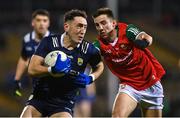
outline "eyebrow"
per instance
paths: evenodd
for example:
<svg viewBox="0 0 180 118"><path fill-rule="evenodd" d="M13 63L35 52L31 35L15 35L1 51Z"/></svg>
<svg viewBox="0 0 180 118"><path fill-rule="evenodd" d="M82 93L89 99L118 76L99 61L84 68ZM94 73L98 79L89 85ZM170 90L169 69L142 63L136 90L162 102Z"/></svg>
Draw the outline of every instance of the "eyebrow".
<svg viewBox="0 0 180 118"><path fill-rule="evenodd" d="M79 23L77 25L87 26L87 24Z"/></svg>

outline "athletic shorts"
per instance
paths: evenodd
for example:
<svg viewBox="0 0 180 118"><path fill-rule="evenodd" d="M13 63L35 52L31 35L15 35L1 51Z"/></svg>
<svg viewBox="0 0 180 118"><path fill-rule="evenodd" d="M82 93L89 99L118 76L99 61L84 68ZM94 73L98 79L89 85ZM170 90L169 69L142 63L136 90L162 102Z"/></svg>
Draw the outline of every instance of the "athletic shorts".
<svg viewBox="0 0 180 118"><path fill-rule="evenodd" d="M159 81L157 82L152 86L144 90L141 90L139 91L128 85L122 84L120 84L119 89L119 90L118 94L122 93L126 93L127 94L133 99L140 104L141 107L147 109L163 109L163 96L164 98L163 92L163 88L160 82Z"/></svg>
<svg viewBox="0 0 180 118"><path fill-rule="evenodd" d="M31 105L37 109L42 115L42 117L48 117L56 113L61 112L67 112L71 114L72 116L73 114L74 101L69 100L65 100L55 97L43 98L45 99L41 98L35 98L31 97L33 96L32 94L27 102L27 105Z"/></svg>

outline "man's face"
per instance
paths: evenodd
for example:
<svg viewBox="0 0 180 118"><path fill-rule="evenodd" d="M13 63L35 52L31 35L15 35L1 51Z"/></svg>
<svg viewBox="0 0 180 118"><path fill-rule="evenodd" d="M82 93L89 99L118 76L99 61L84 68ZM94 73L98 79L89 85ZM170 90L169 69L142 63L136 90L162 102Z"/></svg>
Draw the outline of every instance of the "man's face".
<svg viewBox="0 0 180 118"><path fill-rule="evenodd" d="M95 26L101 38L105 38L103 39L109 38L109 35L112 30L114 30L114 29L116 25L115 19L114 21L112 18L107 17L107 15L103 15L105 14L101 15L95 18L94 19Z"/></svg>
<svg viewBox="0 0 180 118"><path fill-rule="evenodd" d="M79 16L77 17L73 17L75 18L71 21L67 21L69 22L65 23L65 30L73 41L73 42L77 43L81 43L84 38L87 28L87 20L84 18Z"/></svg>
<svg viewBox="0 0 180 118"><path fill-rule="evenodd" d="M45 35L45 34L47 31L49 27L50 21L48 17L43 15L37 15L32 21L32 26L34 29L36 33L40 34Z"/></svg>

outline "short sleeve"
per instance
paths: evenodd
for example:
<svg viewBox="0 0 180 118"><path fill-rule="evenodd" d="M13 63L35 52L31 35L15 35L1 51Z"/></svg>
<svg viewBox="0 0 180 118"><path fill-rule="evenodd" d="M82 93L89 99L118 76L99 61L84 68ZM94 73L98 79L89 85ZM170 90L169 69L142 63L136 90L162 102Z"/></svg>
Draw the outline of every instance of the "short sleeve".
<svg viewBox="0 0 180 118"><path fill-rule="evenodd" d="M96 65L99 64L100 60L101 62L101 56L99 50L93 45L92 44L91 52L91 56L89 61L89 65L90 64L92 68L96 68Z"/></svg>
<svg viewBox="0 0 180 118"><path fill-rule="evenodd" d="M129 40L134 41L138 35L142 32L144 31L142 31L134 25L133 24L129 24L127 27L126 31L126 35Z"/></svg>

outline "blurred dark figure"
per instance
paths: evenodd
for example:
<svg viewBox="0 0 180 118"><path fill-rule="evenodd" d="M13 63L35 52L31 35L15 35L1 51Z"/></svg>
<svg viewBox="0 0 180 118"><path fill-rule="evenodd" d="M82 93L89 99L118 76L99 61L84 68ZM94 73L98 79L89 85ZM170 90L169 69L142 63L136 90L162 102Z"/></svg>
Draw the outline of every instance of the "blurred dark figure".
<svg viewBox="0 0 180 118"><path fill-rule="evenodd" d="M0 36L0 51L4 51L6 49L7 45L6 39L4 35L1 33Z"/></svg>

